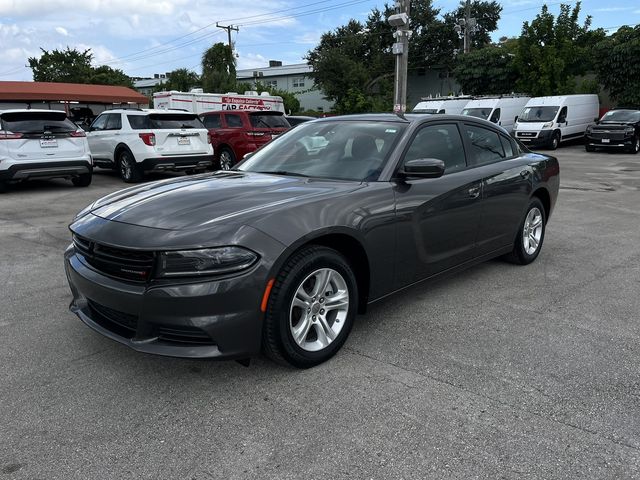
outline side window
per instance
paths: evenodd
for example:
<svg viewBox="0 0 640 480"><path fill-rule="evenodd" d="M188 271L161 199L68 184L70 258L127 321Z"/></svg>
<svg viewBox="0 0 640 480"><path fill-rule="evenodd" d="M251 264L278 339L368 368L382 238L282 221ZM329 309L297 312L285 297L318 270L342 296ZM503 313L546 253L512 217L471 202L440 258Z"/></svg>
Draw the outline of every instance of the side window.
<svg viewBox="0 0 640 480"><path fill-rule="evenodd" d="M132 129L137 130L141 129L152 128L150 126L149 117L146 115L127 115L128 121Z"/></svg>
<svg viewBox="0 0 640 480"><path fill-rule="evenodd" d="M210 114L212 115L207 115L203 116L203 122L206 128L221 128L221 119L219 114Z"/></svg>
<svg viewBox="0 0 640 480"><path fill-rule="evenodd" d="M91 130L104 130L106 126L106 123L108 115L99 115L94 121L91 126Z"/></svg>
<svg viewBox="0 0 640 480"><path fill-rule="evenodd" d="M500 118L501 110L500 108L496 108L491 116L490 121L497 124L499 122Z"/></svg>
<svg viewBox="0 0 640 480"><path fill-rule="evenodd" d="M106 129L109 130L120 130L122 126L121 115L122 114L108 114L108 119L106 123Z"/></svg>
<svg viewBox="0 0 640 480"><path fill-rule="evenodd" d="M500 137L506 158L509 158L515 156L513 145L511 141L511 140L506 137L501 135Z"/></svg>
<svg viewBox="0 0 640 480"><path fill-rule="evenodd" d="M496 162L505 159L505 153L498 133L488 129L476 126L465 124L464 128L471 147L470 162L474 165L482 165Z"/></svg>
<svg viewBox="0 0 640 480"><path fill-rule="evenodd" d="M227 127L232 128L242 128L243 125L241 116L236 114L229 114L225 116L225 118Z"/></svg>
<svg viewBox="0 0 640 480"><path fill-rule="evenodd" d="M465 155L461 137L456 124L443 124L437 125L427 126L418 131L411 143L405 155L404 161L422 158L435 158L441 160L445 163L445 173L448 173L460 170L466 167Z"/></svg>
<svg viewBox="0 0 640 480"><path fill-rule="evenodd" d="M558 116L558 118L557 122L560 123L564 123L566 122L567 114L567 108L566 106L562 108Z"/></svg>

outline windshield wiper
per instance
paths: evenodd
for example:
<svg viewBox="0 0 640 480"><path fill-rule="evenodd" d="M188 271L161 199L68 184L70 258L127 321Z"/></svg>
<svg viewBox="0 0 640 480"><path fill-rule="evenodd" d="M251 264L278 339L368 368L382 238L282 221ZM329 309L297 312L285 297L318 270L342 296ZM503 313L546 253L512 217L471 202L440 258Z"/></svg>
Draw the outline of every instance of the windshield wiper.
<svg viewBox="0 0 640 480"><path fill-rule="evenodd" d="M259 171L254 173L258 173L265 174L280 175L289 176L304 177L308 177L310 176L304 174L282 170L278 170L274 171Z"/></svg>

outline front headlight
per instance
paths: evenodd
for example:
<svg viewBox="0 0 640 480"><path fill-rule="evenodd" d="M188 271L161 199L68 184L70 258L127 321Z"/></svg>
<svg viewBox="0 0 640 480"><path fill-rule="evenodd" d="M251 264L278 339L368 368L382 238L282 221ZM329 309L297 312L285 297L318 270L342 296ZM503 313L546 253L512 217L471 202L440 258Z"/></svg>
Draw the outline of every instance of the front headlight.
<svg viewBox="0 0 640 480"><path fill-rule="evenodd" d="M634 133L635 131L636 130L632 127L629 127L625 129L625 134L630 135Z"/></svg>
<svg viewBox="0 0 640 480"><path fill-rule="evenodd" d="M216 275L237 272L250 268L259 258L257 254L245 248L234 246L207 249L175 251L164 252L160 254L160 260L159 277Z"/></svg>
<svg viewBox="0 0 640 480"><path fill-rule="evenodd" d="M553 122L549 122L544 124L543 124L542 128L544 129L548 129L553 127Z"/></svg>

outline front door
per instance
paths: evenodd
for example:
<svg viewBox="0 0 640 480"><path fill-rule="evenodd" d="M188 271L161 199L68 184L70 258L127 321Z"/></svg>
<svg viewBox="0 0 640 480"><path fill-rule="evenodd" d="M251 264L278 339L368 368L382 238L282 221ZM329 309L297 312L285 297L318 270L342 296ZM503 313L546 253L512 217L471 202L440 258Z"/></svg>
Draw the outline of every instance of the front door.
<svg viewBox="0 0 640 480"><path fill-rule="evenodd" d="M472 169L468 169L462 139L457 122L426 125L417 131L408 148L401 163L418 158L436 158L445 162L445 174L439 178L410 178L398 179L394 186L396 202L398 258L396 288L424 279L474 258L474 248L480 217L481 193L481 180Z"/></svg>

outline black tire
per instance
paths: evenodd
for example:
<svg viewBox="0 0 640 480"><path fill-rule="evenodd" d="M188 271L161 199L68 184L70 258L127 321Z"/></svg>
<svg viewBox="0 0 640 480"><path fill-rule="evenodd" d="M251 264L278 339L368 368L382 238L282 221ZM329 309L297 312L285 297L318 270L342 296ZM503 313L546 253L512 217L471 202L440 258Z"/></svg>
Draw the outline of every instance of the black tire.
<svg viewBox="0 0 640 480"><path fill-rule="evenodd" d="M121 150L118 156L118 170L122 180L126 183L136 183L142 180L143 174L132 154L127 150Z"/></svg>
<svg viewBox="0 0 640 480"><path fill-rule="evenodd" d="M4 181L0 181L0 193L5 193L7 190L7 185Z"/></svg>
<svg viewBox="0 0 640 480"><path fill-rule="evenodd" d="M72 182L74 186L79 187L86 187L90 185L92 181L92 173L85 173L71 179Z"/></svg>
<svg viewBox="0 0 640 480"><path fill-rule="evenodd" d="M282 364L287 364L299 368L307 368L315 366L331 358L342 346L346 340L352 327L357 312L358 296L357 284L354 272L345 257L335 250L320 246L308 246L295 253L285 264L277 276L269 297L263 331L263 351L271 359ZM296 294L315 273L324 269L338 273L339 280L345 282L348 298L346 316L341 320L335 317L331 321L329 310L323 318L333 326L340 328L334 339L324 347L314 351L305 350L294 340L292 332L294 325L294 310L293 301ZM304 336L303 341L316 335L321 323L314 314L313 321L307 320L311 325ZM313 309L320 308L324 299L319 295L313 302ZM306 319L314 313L319 314L325 310L313 311L307 310ZM296 322L303 322L300 317ZM342 321L342 326L337 325ZM328 285L327 288L335 288ZM302 316L304 312L300 308Z"/></svg>
<svg viewBox="0 0 640 480"><path fill-rule="evenodd" d="M221 170L228 170L235 165L236 161L236 157L232 150L224 146L220 151L218 155L218 168Z"/></svg>
<svg viewBox="0 0 640 480"><path fill-rule="evenodd" d="M549 149L554 150L556 150L560 144L561 139L561 135L559 131L555 131L553 134L549 144Z"/></svg>
<svg viewBox="0 0 640 480"><path fill-rule="evenodd" d="M542 247L544 239L546 226L546 213L543 204L537 197L532 198L520 224L518 230L514 243L513 249L511 253L505 256L505 259L513 263L524 265L532 263L538 256ZM525 236L528 232L525 231L525 225L532 211L535 215L536 210L541 216L541 228L539 241L534 252L527 251L527 244L525 244Z"/></svg>
<svg viewBox="0 0 640 480"><path fill-rule="evenodd" d="M585 150L588 152L595 152L596 148L592 146L587 144L585 146Z"/></svg>
<svg viewBox="0 0 640 480"><path fill-rule="evenodd" d="M636 135L634 139L634 141L633 145L629 147L628 152L633 154L637 154L640 150L640 135Z"/></svg>

